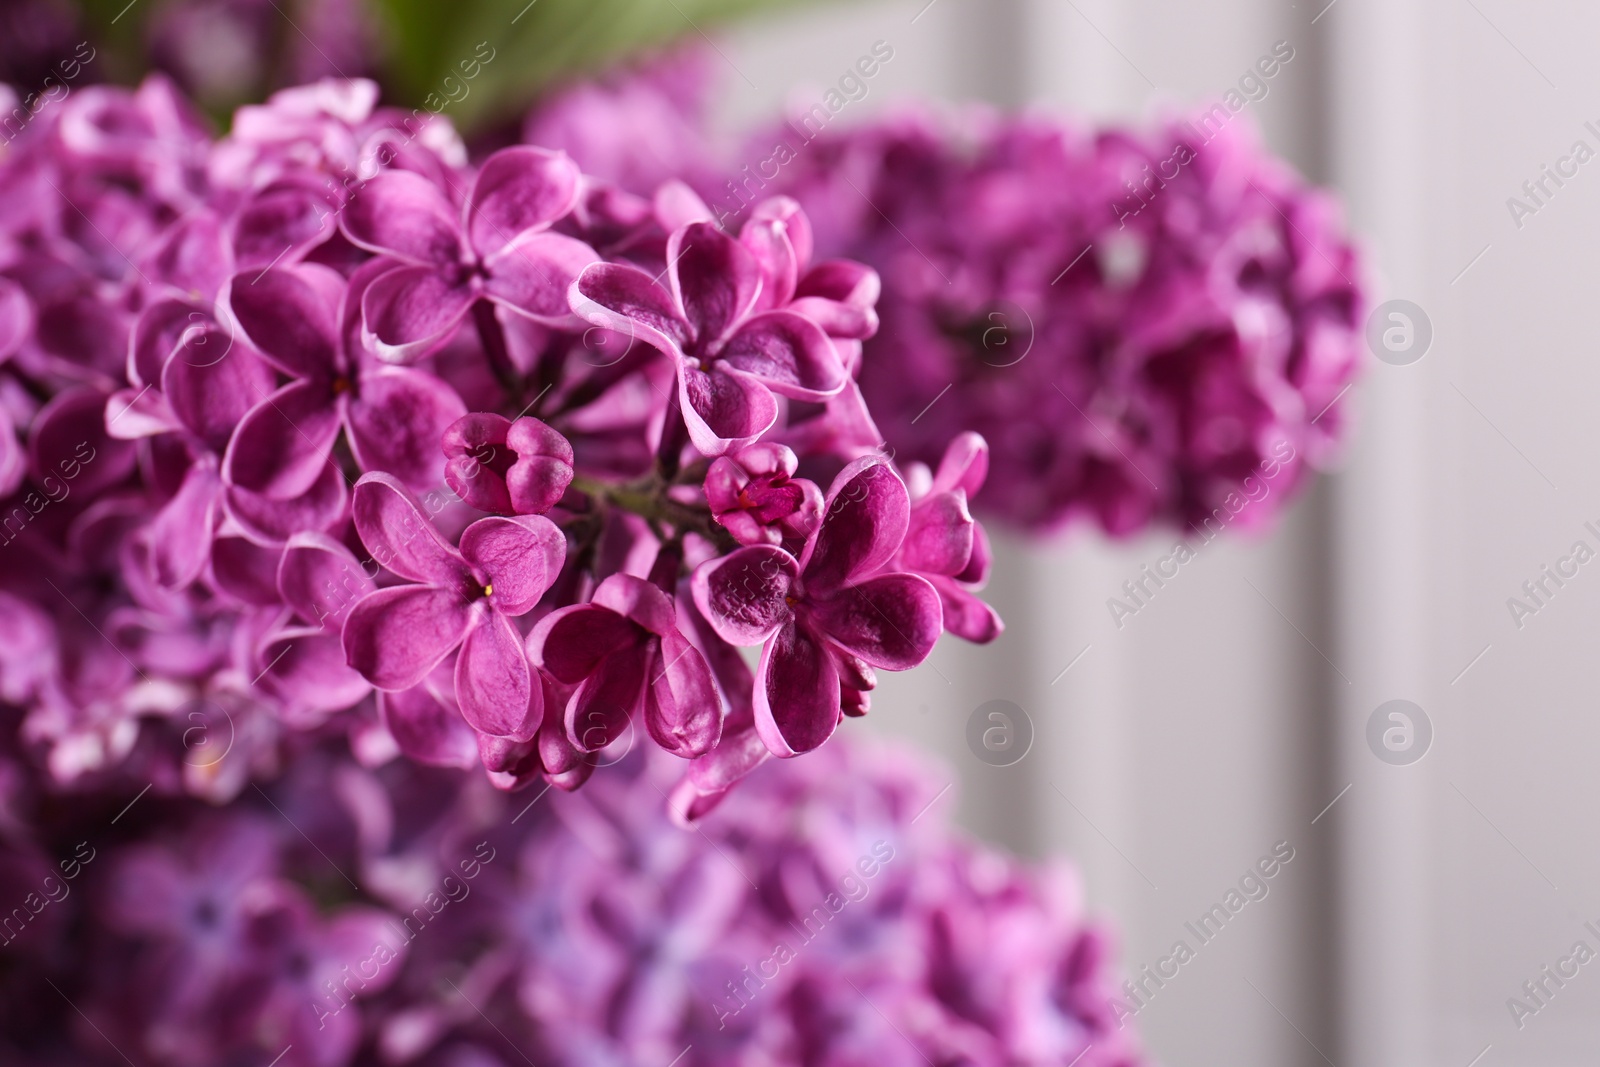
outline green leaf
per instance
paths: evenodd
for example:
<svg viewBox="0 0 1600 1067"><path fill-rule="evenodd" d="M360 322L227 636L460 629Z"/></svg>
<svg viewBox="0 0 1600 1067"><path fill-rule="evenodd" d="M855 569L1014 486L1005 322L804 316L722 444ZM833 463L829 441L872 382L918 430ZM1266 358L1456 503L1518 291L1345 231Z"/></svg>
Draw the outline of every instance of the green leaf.
<svg viewBox="0 0 1600 1067"><path fill-rule="evenodd" d="M387 90L391 102L419 108L435 93L431 108L450 95L461 97L443 110L461 128L467 131L520 114L539 91L554 82L597 70L633 52L684 37L700 37L724 20L754 11L794 6L798 0L457 0L446 5L435 0L372 0L388 33ZM494 49L494 57L462 91L461 77L479 50Z"/></svg>

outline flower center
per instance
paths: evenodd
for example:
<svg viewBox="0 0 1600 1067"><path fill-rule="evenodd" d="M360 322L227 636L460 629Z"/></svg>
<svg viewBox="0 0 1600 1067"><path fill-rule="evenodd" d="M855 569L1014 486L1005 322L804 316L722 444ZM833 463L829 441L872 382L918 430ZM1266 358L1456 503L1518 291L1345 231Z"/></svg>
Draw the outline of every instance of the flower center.
<svg viewBox="0 0 1600 1067"><path fill-rule="evenodd" d="M483 264L474 258L457 263L453 269L446 272L455 286L466 286L476 290L480 288L489 275Z"/></svg>
<svg viewBox="0 0 1600 1067"><path fill-rule="evenodd" d="M339 376L334 379L332 383L332 390L335 395L343 395L351 390L352 384L350 380L347 376Z"/></svg>
<svg viewBox="0 0 1600 1067"><path fill-rule="evenodd" d="M493 584L485 584L483 587L483 597L489 597L493 595Z"/></svg>

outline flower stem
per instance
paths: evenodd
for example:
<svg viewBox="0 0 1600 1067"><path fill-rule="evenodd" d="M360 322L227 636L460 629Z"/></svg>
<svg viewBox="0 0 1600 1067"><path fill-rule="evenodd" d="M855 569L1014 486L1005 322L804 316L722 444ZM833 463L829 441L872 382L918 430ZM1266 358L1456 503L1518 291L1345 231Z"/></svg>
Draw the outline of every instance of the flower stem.
<svg viewBox="0 0 1600 1067"><path fill-rule="evenodd" d="M694 532L706 538L725 550L737 547L730 534L712 519L709 509L684 504L667 496L667 484L656 477L625 485L612 485L579 475L570 484L603 505L638 515L652 522L669 524L677 533Z"/></svg>

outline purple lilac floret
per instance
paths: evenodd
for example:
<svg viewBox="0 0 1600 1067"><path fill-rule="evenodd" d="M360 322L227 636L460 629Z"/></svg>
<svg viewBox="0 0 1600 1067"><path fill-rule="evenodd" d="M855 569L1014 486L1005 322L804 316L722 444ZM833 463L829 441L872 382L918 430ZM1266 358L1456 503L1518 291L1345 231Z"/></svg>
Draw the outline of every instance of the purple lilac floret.
<svg viewBox="0 0 1600 1067"><path fill-rule="evenodd" d="M473 160L444 119L381 107L371 82L329 80L286 90L238 112L227 137L215 141L172 83L155 76L135 90L87 87L41 113L0 155L0 688L21 744L66 789L129 773L160 777L164 789L221 801L274 776L305 739L342 735L356 759L481 769L495 787L577 786L636 737L683 759L677 817L701 816L765 758L814 750L845 716L865 713L876 670L916 666L945 629L986 642L1000 626L975 598L988 555L963 502L982 472L913 504L903 471L888 457L855 380L862 344L877 328L877 275L856 261L817 258L806 214L792 198L765 200L734 233L680 180L636 193L641 170L587 176L562 150L519 144ZM792 612L775 586L751 587L749 603L705 605L694 590L752 552L793 588ZM226 723L231 739L192 759L195 740ZM731 642L767 645L755 677ZM730 622L729 612L771 618L771 633Z"/></svg>
<svg viewBox="0 0 1600 1067"><path fill-rule="evenodd" d="M644 745L597 771L583 791L534 800L500 794L479 776L398 760L363 768L329 742L304 746L283 777L220 807L175 795L138 798L134 779L81 795L75 808L48 807L49 784L0 747L0 781L8 813L40 816L35 832L0 831L0 892L11 910L0 924L0 1060L16 1065L137 1063L157 1067L276 1063L280 1067L504 1067L529 1062L561 1067L679 1061L685 1067L835 1067L959 1062L977 1067L1131 1067L1144 1061L1126 1008L1115 996L1106 931L1084 917L1081 883L1070 866L1029 867L958 836L947 824L949 772L892 749L842 741L806 760L770 763L744 785L743 800L702 819L695 834L673 827L658 800L680 776L675 758Z"/></svg>

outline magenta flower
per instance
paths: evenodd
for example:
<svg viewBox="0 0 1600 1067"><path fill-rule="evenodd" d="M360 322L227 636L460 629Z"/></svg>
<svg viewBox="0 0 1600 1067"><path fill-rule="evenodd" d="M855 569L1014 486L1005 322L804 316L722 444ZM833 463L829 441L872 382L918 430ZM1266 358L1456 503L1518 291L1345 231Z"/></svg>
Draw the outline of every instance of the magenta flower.
<svg viewBox="0 0 1600 1067"><path fill-rule="evenodd" d="M974 643L989 643L1003 631L1003 623L995 610L974 594L987 582L991 555L986 534L968 511L968 499L981 489L988 467L988 447L981 436L967 431L950 442L937 471L918 494L914 490L907 535L894 561L896 569L921 575L933 585L942 602L944 629Z"/></svg>
<svg viewBox="0 0 1600 1067"><path fill-rule="evenodd" d="M667 243L669 291L638 267L620 263L598 263L588 268L571 287L572 308L590 322L642 339L672 357L678 368L678 402L692 442L703 454L716 455L750 444L775 423L779 409L774 394L810 401L821 401L843 389L848 376L831 339L818 323L791 308L771 306L774 294L764 294L763 265L753 250L706 222L692 222L674 231Z"/></svg>
<svg viewBox="0 0 1600 1067"><path fill-rule="evenodd" d="M249 938L253 894L276 873L278 841L264 822L248 815L232 814L200 822L178 843L143 842L123 849L109 861L110 873L99 911L101 920L112 930L156 943L162 951L146 955L140 983L159 992L158 1017L178 1022L194 1021L210 1008L218 987L249 971L259 962Z"/></svg>
<svg viewBox="0 0 1600 1067"><path fill-rule="evenodd" d="M500 514L544 514L558 503L574 477L574 454L572 446L562 434L535 418L524 416L513 422L492 413L472 413L452 424L443 435L442 445L446 460L444 475L448 485L468 504L485 512Z"/></svg>
<svg viewBox="0 0 1600 1067"><path fill-rule="evenodd" d="M799 461L794 452L786 446L762 443L740 450L736 456L720 456L708 468L704 489L713 517L743 545L780 544L787 538L804 539L816 528L822 516L822 493L814 481L793 477Z"/></svg>
<svg viewBox="0 0 1600 1067"><path fill-rule="evenodd" d="M619 572L600 582L589 602L559 609L542 619L529 636L528 647L533 660L559 682L576 688L566 706L564 721L569 741L581 751L596 751L620 738L633 718L641 713L652 738L666 750L683 757L699 756L714 748L721 734L721 704L705 659L679 630L672 599L646 580Z"/></svg>
<svg viewBox="0 0 1600 1067"><path fill-rule="evenodd" d="M262 666L258 682L279 698L286 708L324 714L353 706L371 691L371 685L347 663L341 638L343 624L354 604L375 590L377 586L347 547L321 533L300 533L291 538L282 551L275 570L275 593L297 618L275 630L263 641L260 656Z"/></svg>
<svg viewBox="0 0 1600 1067"><path fill-rule="evenodd" d="M34 329L34 313L32 304L24 289L8 279L0 276L0 364L4 363L21 348Z"/></svg>
<svg viewBox="0 0 1600 1067"><path fill-rule="evenodd" d="M249 933L263 959L252 1035L262 1045L282 1049L284 1067L343 1067L351 1062L363 1035L360 1002L383 991L400 977L408 945L395 918L385 910L365 905L346 905L326 916L316 914L308 893L285 883L260 904Z"/></svg>
<svg viewBox="0 0 1600 1067"><path fill-rule="evenodd" d="M408 583L377 590L356 603L343 627L343 646L349 663L379 690L396 691L414 688L453 651L460 648L454 675L455 697L467 722L482 733L525 740L535 735L542 717L542 700L523 649L522 637L512 619L531 611L561 571L567 542L557 527L543 516L488 517L473 523L462 533L459 550L443 539L413 497L388 474L369 473L358 482L351 501L356 529L375 560Z"/></svg>
<svg viewBox="0 0 1600 1067"><path fill-rule="evenodd" d="M392 362L410 362L444 345L473 306L482 300L543 323L560 324L571 321L566 295L570 283L599 256L583 242L550 231L551 225L571 212L578 199L581 175L566 155L521 146L501 150L484 161L465 204L458 210L435 185L417 173L395 170L381 173L356 188L340 222L345 235L357 245L387 257L393 266L374 281L361 301L365 331L379 355Z"/></svg>
<svg viewBox="0 0 1600 1067"><path fill-rule="evenodd" d="M379 364L359 348L358 319L362 293L376 281L374 268L362 268L348 286L336 272L313 263L237 275L230 286L229 306L250 340L275 367L296 379L253 406L234 431L223 466L223 476L232 484L277 500L306 492L324 468L342 427L361 468L385 471L412 487L425 488L438 483L444 467L436 445L447 426L466 413L464 405L448 385L421 370Z"/></svg>
<svg viewBox="0 0 1600 1067"><path fill-rule="evenodd" d="M867 457L850 464L836 479L826 499L822 523L806 542L799 560L775 546L751 546L704 564L693 575L694 602L719 636L733 645L763 645L754 692L755 721L763 741L776 755L791 756L816 748L834 731L844 707L860 708L863 695L875 685L873 667L904 671L924 661L943 628L938 595L925 579L908 573L879 573L900 548L908 528L910 502L905 486L883 457Z"/></svg>

